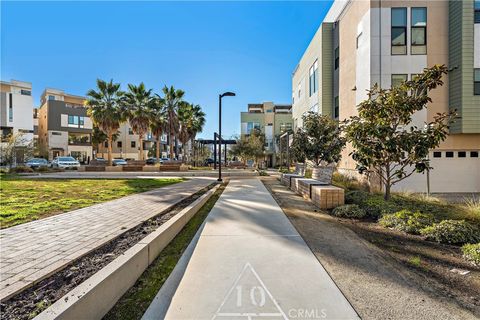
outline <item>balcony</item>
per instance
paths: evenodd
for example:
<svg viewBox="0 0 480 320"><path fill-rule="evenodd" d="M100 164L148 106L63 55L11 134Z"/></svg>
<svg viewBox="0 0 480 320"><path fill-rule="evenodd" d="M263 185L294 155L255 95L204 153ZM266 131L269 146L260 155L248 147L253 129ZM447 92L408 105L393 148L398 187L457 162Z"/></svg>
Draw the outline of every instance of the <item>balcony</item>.
<svg viewBox="0 0 480 320"><path fill-rule="evenodd" d="M68 144L71 145L87 146L91 145L91 138L89 134L72 134L70 133L68 137Z"/></svg>

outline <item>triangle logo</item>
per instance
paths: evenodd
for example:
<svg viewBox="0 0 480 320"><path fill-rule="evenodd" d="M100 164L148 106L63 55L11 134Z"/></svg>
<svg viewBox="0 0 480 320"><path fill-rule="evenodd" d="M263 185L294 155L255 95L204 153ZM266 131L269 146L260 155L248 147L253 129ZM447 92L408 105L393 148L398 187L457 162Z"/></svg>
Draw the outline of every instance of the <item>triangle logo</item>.
<svg viewBox="0 0 480 320"><path fill-rule="evenodd" d="M250 263L246 263L244 267L228 292L217 311L214 315L212 319L249 319L263 318L276 319L288 319L281 308Z"/></svg>

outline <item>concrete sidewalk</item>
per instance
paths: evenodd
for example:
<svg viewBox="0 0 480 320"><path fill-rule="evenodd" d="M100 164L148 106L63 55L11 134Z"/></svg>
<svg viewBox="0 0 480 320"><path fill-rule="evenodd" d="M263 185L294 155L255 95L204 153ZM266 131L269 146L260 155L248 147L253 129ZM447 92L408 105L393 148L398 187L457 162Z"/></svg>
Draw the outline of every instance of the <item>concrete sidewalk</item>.
<svg viewBox="0 0 480 320"><path fill-rule="evenodd" d="M204 226L182 259L145 314L143 319L292 319L358 319L357 314L299 235L270 194L258 179L243 179L231 181L209 215Z"/></svg>
<svg viewBox="0 0 480 320"><path fill-rule="evenodd" d="M196 178L191 180L142 193L128 196L122 198L42 219L0 230L1 259L0 266L0 301L48 276L73 261L111 240L121 234L167 209L171 206L205 187L216 180L209 178Z"/></svg>

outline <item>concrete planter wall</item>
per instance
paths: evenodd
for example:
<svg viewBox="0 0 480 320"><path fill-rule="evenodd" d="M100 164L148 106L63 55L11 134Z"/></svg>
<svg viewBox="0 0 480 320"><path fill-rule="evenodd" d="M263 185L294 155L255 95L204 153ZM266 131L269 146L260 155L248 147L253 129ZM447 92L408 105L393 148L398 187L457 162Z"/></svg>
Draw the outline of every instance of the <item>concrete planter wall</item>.
<svg viewBox="0 0 480 320"><path fill-rule="evenodd" d="M220 185L217 185L167 221L155 231L151 233L103 268L69 292L33 319L39 320L62 319L68 320L73 319L101 319L115 304L130 287L134 285L136 281L161 252L217 190Z"/></svg>

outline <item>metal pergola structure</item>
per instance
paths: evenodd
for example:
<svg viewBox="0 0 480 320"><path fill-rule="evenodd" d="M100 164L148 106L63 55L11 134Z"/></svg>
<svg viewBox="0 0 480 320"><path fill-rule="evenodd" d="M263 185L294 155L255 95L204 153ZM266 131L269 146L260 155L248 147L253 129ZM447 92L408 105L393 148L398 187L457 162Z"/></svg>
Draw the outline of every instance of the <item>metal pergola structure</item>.
<svg viewBox="0 0 480 320"><path fill-rule="evenodd" d="M217 133L215 131L214 135L214 139L213 140L209 139L198 139L194 141L195 144L204 146L207 145L207 146L212 145L214 146L214 169L216 169L217 165L217 146L219 143L219 138ZM227 163L227 145L232 145L236 144L236 140L230 139L221 139L221 144L224 145L224 156L225 166Z"/></svg>

